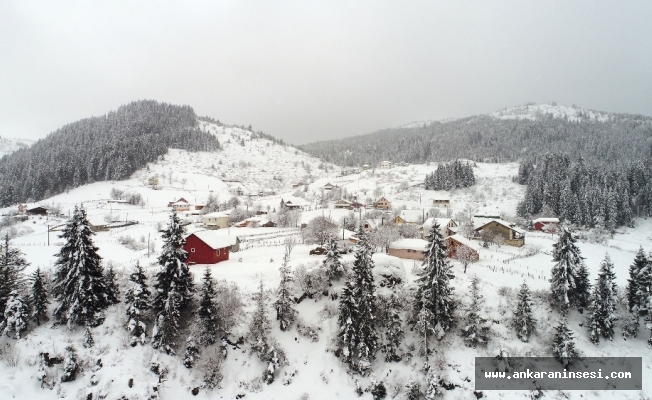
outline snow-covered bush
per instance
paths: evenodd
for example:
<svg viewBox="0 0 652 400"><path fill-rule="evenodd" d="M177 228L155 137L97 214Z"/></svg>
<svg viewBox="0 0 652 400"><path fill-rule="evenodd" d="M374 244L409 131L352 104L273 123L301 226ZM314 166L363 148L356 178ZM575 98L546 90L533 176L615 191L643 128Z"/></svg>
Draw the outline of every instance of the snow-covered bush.
<svg viewBox="0 0 652 400"><path fill-rule="evenodd" d="M310 268L303 264L296 267L294 272L295 282L301 292L305 293L309 298L313 298L316 294L318 296L327 291L329 286L328 275L323 269L322 265L314 266Z"/></svg>
<svg viewBox="0 0 652 400"><path fill-rule="evenodd" d="M79 366L77 358L76 349L72 346L67 346L65 356L64 358L63 373L61 377L61 382L65 382L74 381L79 371Z"/></svg>
<svg viewBox="0 0 652 400"><path fill-rule="evenodd" d="M125 235L118 238L118 242L123 245L127 248L134 251L139 251L144 249L147 248L147 243L143 241L138 241L130 236L126 235Z"/></svg>
<svg viewBox="0 0 652 400"><path fill-rule="evenodd" d="M197 370L202 374L202 379L205 385L209 389L213 389L218 387L223 378L223 366L226 348L223 346L212 345L203 350L201 359L197 366Z"/></svg>
<svg viewBox="0 0 652 400"><path fill-rule="evenodd" d="M319 342L319 336L318 332L320 329L319 327L307 324L306 322L298 318L297 323L297 331L301 336L309 338L311 342Z"/></svg>

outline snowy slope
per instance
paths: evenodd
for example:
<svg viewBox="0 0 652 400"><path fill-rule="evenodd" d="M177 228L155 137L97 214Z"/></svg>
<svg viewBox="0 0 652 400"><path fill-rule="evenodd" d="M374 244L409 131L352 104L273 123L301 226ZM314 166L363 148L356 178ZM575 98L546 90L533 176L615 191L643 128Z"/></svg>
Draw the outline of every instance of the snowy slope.
<svg viewBox="0 0 652 400"><path fill-rule="evenodd" d="M81 345L83 331L45 325L30 331L24 340L1 339L0 346L16 348L20 354L16 367L9 366L7 355L0 360L0 398L26 399L85 398L91 392L94 400L103 395L113 398L144 399L159 380L150 370L150 362L155 353L169 371L160 391L160 399L231 399L244 395L244 399L354 399L356 380L367 389L372 377L351 376L332 352L337 323L337 304L330 296L308 299L297 306L301 320L315 328L320 338L314 343L294 330L280 332L271 306L283 256L285 236L294 236L300 243L292 250L290 266L294 269L302 265L310 268L321 263L324 257L308 255L314 245L302 244L298 230L291 228L230 228L219 233L236 234L248 240L240 252L231 254L230 260L211 266L214 277L236 283L245 296L247 314L254 307L250 296L262 278L270 297L268 313L273 325L272 334L286 351L288 360L276 382L268 386L258 384L264 365L244 349L229 348L221 388L211 392L201 389L195 398L190 391L201 384L197 371L184 368L180 356L165 356L147 346L132 348L124 344L123 304L109 308L107 322L93 330L97 346L86 350ZM100 232L93 238L106 265L111 264L126 274L137 260L152 274L162 245L160 230L169 217L167 203L184 196L191 204L204 202L211 192L222 200L229 200L229 181L238 180L251 190L272 189L278 194L252 199L250 207L278 207L280 199L297 194L305 197L311 209L302 213L302 223L322 214L336 220L349 215L349 210L317 209L317 201L326 183L335 184L364 200L385 196L394 206L429 212L433 199L446 195L451 201L453 215L470 207L512 216L525 188L510 181L519 168L517 164L478 164L474 169L477 183L474 187L446 192L427 191L418 186L436 165L413 165L385 170L369 170L355 175L339 176L339 168L319 169L320 161L288 146L278 145L264 139L253 139L250 131L204 123L201 127L216 134L225 150L214 153L192 153L171 149L162 159L139 171L126 181L93 183L45 200L39 204L59 206L64 216L78 203L84 203L90 218L102 220L109 215L118 220L139 221L136 225ZM487 316L494 321L492 339L486 348L466 348L456 330L447 335L443 342L437 342L431 360L446 380L459 386L444 393L443 399L473 399L473 364L475 356L495 356L503 349L514 355L547 355L553 327L559 318L540 296L549 287L550 255L555 235L528 232L524 248L490 246L480 249L480 262L470 265L466 275L461 265L453 261L455 277L453 284L457 298L465 303L470 279L475 273L481 278ZM600 261L608 251L614 263L618 286L625 286L628 268L639 245L650 251L652 221L637 220L637 228L624 228L605 244L578 243L594 280ZM53 231L48 245L47 228L65 223L65 217L34 217L10 228L16 236L11 242L24 252L32 270L39 266L50 271L62 242ZM614 341L591 345L583 326L584 316L574 311L569 318L579 350L586 356L642 356L645 377L652 368L652 354L645 344L649 333L642 327L639 337L625 341L618 335ZM423 359L414 353L415 336L408 332L403 351L411 354L398 363L385 363L381 351L373 365L373 378L384 382L391 398L403 398L405 385L411 379L423 381ZM38 353L46 351L58 356L68 343L76 346L85 368L76 382L57 384L53 390L42 389L37 379ZM539 332L527 345L519 341L510 327L515 289L525 280L535 293L535 309ZM639 399L652 395L647 385L643 393L627 392L594 393L572 391L549 393L545 396L574 399L599 398ZM141 193L146 204L140 206L107 203L112 188ZM526 399L530 392L484 392L485 398ZM409 284L416 279L420 263L401 259ZM247 334L249 313L233 329L234 336ZM125 235L134 239L141 247L133 250L120 243ZM311 180L306 191L292 188L292 182ZM151 176L159 177L159 189L146 186ZM190 267L198 283L203 266L197 265ZM282 378L297 371L290 385L283 385ZM342 259L350 265L354 255L346 253ZM343 282L336 282L330 292L339 290ZM201 229L197 224L190 224L188 232ZM372 399L371 393L364 393L360 399ZM151 242L153 252L148 253L146 242ZM97 359L102 359L102 368L96 369Z"/></svg>
<svg viewBox="0 0 652 400"><path fill-rule="evenodd" d="M566 118L571 121L579 121L589 119L603 122L609 119L609 113L580 108L575 106L571 107L560 105L554 104L529 104L502 110L489 114L491 116L500 119L526 119L535 120L540 119L544 116L551 116L555 118Z"/></svg>

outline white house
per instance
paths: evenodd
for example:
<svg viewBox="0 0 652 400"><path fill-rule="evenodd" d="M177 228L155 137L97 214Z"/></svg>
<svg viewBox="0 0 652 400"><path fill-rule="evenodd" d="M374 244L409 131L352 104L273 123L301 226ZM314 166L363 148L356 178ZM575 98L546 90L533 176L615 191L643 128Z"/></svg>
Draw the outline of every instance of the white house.
<svg viewBox="0 0 652 400"><path fill-rule="evenodd" d="M207 214L203 215L201 219L202 221L202 226L206 229L221 229L228 228L230 220L229 215L225 212L214 212Z"/></svg>
<svg viewBox="0 0 652 400"><path fill-rule="evenodd" d="M380 164L379 168L382 169L391 169L393 164L389 161L382 161Z"/></svg>

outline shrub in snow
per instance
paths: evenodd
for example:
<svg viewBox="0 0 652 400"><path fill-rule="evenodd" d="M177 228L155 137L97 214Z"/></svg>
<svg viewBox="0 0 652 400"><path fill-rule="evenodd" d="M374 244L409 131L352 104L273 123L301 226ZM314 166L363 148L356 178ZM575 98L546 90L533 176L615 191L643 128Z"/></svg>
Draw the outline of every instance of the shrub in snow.
<svg viewBox="0 0 652 400"><path fill-rule="evenodd" d="M83 345L85 348L89 348L93 346L94 345L94 341L92 333L89 327L86 327L85 329L83 341Z"/></svg>
<svg viewBox="0 0 652 400"><path fill-rule="evenodd" d="M40 325L42 321L48 321L47 307L50 302L46 287L47 283L45 277L39 267L37 270L32 274L31 279L30 294L32 306L31 315L32 321L38 325Z"/></svg>
<svg viewBox="0 0 652 400"><path fill-rule="evenodd" d="M61 382L65 382L74 381L79 370L76 351L73 346L68 346L65 353L64 360L63 369L63 373L61 377Z"/></svg>
<svg viewBox="0 0 652 400"><path fill-rule="evenodd" d="M10 293L9 298L6 304L3 321L0 325L0 330L9 337L11 331L13 331L17 340L21 338L21 333L25 331L27 327L29 316L29 309L23 300L22 296L15 290Z"/></svg>
<svg viewBox="0 0 652 400"><path fill-rule="evenodd" d="M378 400L383 399L387 396L387 391L385 386L383 382L381 381L379 382L372 382L371 388L370 389L370 393L371 393L374 400Z"/></svg>
<svg viewBox="0 0 652 400"><path fill-rule="evenodd" d="M94 246L92 239L93 232L90 228L84 208L76 206L73 216L64 229L62 236L66 241L57 256L53 294L59 304L54 313L55 318L62 323L66 323L70 328L74 325L83 326L98 326L105 320L104 311L110 304L111 296L101 267L101 258L97 253L98 248Z"/></svg>
<svg viewBox="0 0 652 400"><path fill-rule="evenodd" d="M223 364L225 357L225 346L214 346L216 345L207 347L202 353L202 356L196 368L201 372L205 387L211 390L218 387L223 378Z"/></svg>
<svg viewBox="0 0 652 400"><path fill-rule="evenodd" d="M300 290L306 294L311 300L314 296L318 296L327 291L329 287L329 282L327 273L319 266L308 268L302 264L295 268L294 275L294 280Z"/></svg>
<svg viewBox="0 0 652 400"><path fill-rule="evenodd" d="M455 303L452 297L453 289L449 282L454 276L451 271L451 267L446 258L446 247L439 225L435 221L427 238L428 244L424 256L424 272L417 280L418 287L414 303L414 315L418 316L423 307L429 311L428 316L433 319L428 323L436 330L437 337L441 338L445 332L449 330L453 323Z"/></svg>
<svg viewBox="0 0 652 400"><path fill-rule="evenodd" d="M564 368L568 368L573 362L578 355L574 344L572 331L568 328L566 319L565 318L560 321L559 325L555 329L555 334L553 339L552 350L553 356L564 365Z"/></svg>
<svg viewBox="0 0 652 400"><path fill-rule="evenodd" d="M301 336L309 338L311 342L319 342L319 334L318 332L320 328L316 326L310 325L306 323L301 319L297 319L297 331Z"/></svg>
<svg viewBox="0 0 652 400"><path fill-rule="evenodd" d="M487 344L491 328L487 320L482 317L483 311L483 297L480 293L480 279L475 275L471 281L471 285L469 291L470 302L466 310L466 318L465 325L462 329L461 334L467 346L474 348L479 345L483 346Z"/></svg>
<svg viewBox="0 0 652 400"><path fill-rule="evenodd" d="M525 282L521 286L520 290L518 294L516 308L514 312L513 325L519 339L524 342L528 342L530 336L536 329L536 320L533 316L532 303L529 288Z"/></svg>
<svg viewBox="0 0 652 400"><path fill-rule="evenodd" d="M124 301L126 306L126 326L131 336L130 345L135 346L138 344L145 344L146 340L146 333L147 327L145 322L146 318L146 314L150 307L149 300L150 292L148 289L147 278L143 269L137 261L136 266L136 270L130 275L129 279L131 286L125 293Z"/></svg>
<svg viewBox="0 0 652 400"><path fill-rule="evenodd" d="M427 374L426 381L426 385L425 400L433 400L437 397L442 394L441 389L439 385L438 377L434 370L434 368L430 367Z"/></svg>
<svg viewBox="0 0 652 400"><path fill-rule="evenodd" d="M617 289L615 281L615 274L613 270L613 265L608 254L602 262L601 262L597 280L590 297L589 302L587 326L589 330L589 338L594 344L598 343L601 337L612 340L614 336L614 329L616 318L616 310L617 304L616 297Z"/></svg>
<svg viewBox="0 0 652 400"><path fill-rule="evenodd" d="M419 382L414 380L410 380L406 386L406 397L405 395L406 400L420 400L422 394L421 390L421 386Z"/></svg>

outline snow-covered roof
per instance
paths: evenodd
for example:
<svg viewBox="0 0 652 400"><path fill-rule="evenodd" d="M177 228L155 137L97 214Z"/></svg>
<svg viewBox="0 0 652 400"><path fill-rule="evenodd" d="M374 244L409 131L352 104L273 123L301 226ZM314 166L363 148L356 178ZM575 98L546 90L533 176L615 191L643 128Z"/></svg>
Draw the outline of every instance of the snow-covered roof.
<svg viewBox="0 0 652 400"><path fill-rule="evenodd" d="M499 224L504 226L516 232L521 234L525 234L525 231L515 226L513 226L513 224L500 219L492 219L475 229L477 230L481 228L491 222L494 221Z"/></svg>
<svg viewBox="0 0 652 400"><path fill-rule="evenodd" d="M343 238L345 240L349 239L351 236L355 236L355 232L345 229L339 229L337 237L338 240Z"/></svg>
<svg viewBox="0 0 652 400"><path fill-rule="evenodd" d="M539 222L546 223L559 223L559 219L557 218L538 218L534 220L533 219L533 223Z"/></svg>
<svg viewBox="0 0 652 400"><path fill-rule="evenodd" d="M227 218L230 216L225 212L212 212L214 213L210 213L203 215L203 218Z"/></svg>
<svg viewBox="0 0 652 400"><path fill-rule="evenodd" d="M446 192L442 192L444 193L439 193L433 196L432 195L432 200L435 201L439 201L443 200L450 201L450 194Z"/></svg>
<svg viewBox="0 0 652 400"><path fill-rule="evenodd" d="M400 214L400 218L409 223L417 223L421 221L424 215L424 214L423 210L401 210Z"/></svg>
<svg viewBox="0 0 652 400"><path fill-rule="evenodd" d="M237 243L237 236L231 236L218 234L217 232L210 230L201 231L195 232L187 236L194 235L213 249L217 249L229 247Z"/></svg>
<svg viewBox="0 0 652 400"><path fill-rule="evenodd" d="M438 218L430 217L424 222L422 226L424 230L425 231L429 231L432 227L435 221L437 222L440 227L444 227L448 225L452 219L450 218Z"/></svg>
<svg viewBox="0 0 652 400"><path fill-rule="evenodd" d="M406 249L420 251L425 251L427 247L428 243L427 241L420 239L413 239L402 239L392 242L389 246L390 249Z"/></svg>
<svg viewBox="0 0 652 400"><path fill-rule="evenodd" d="M284 203L289 203L296 206L303 206L311 204L306 200L299 197L289 196L283 199Z"/></svg>
<svg viewBox="0 0 652 400"><path fill-rule="evenodd" d="M368 219L364 221L367 223L371 229L375 229L382 224L383 220L381 219Z"/></svg>
<svg viewBox="0 0 652 400"><path fill-rule="evenodd" d="M479 251L480 247L475 243L459 234L455 234L447 238L448 239L454 240L476 251L476 252Z"/></svg>

